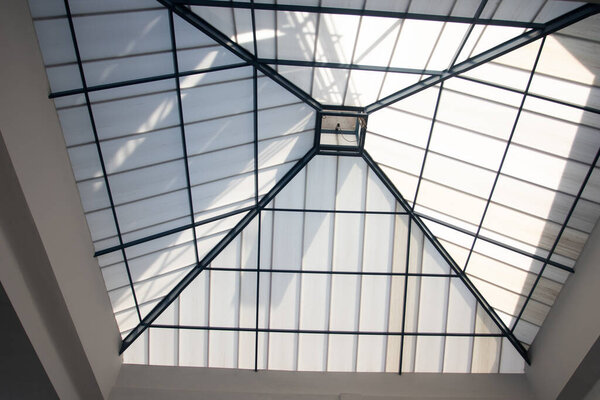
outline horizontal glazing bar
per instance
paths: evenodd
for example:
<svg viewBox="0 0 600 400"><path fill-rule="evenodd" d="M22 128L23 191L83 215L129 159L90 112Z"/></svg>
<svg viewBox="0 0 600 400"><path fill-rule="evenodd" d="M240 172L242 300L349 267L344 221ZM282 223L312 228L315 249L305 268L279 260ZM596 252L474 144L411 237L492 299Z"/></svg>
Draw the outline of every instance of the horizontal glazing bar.
<svg viewBox="0 0 600 400"><path fill-rule="evenodd" d="M478 19L470 17L462 17L442 15L436 15L416 13L387 11L381 10L358 9L348 8L329 7L302 5L257 3L234 1L196 0L174 0L174 3L178 4L233 8L241 8L259 10L283 11L346 15L367 16L406 19L410 19L447 22L505 26L528 28L538 28L544 25L540 23L493 19Z"/></svg>
<svg viewBox="0 0 600 400"><path fill-rule="evenodd" d="M259 58L258 61L265 64L275 65L294 66L337 69L357 70L381 72L400 73L422 75L442 75L444 71L436 70L426 70L411 68L394 67L373 65L355 64L328 62L298 60L293 60L271 59Z"/></svg>
<svg viewBox="0 0 600 400"><path fill-rule="evenodd" d="M458 275L454 274L413 273L399 272L380 272L358 271L325 270L295 269L282 269L262 268L258 269L254 268L237 268L215 267L206 267L205 271L240 272L258 272L265 273L300 274L327 275L343 275L366 276L397 276L420 277L445 278L458 278Z"/></svg>
<svg viewBox="0 0 600 400"><path fill-rule="evenodd" d="M265 333L320 334L343 335L356 335L379 336L422 336L445 337L505 337L500 333L465 333L459 332L455 333L451 332L399 332L393 331L389 332L369 331L360 331L316 330L265 328L258 328L258 332ZM147 328L170 329L197 330L218 331L247 332L256 332L257 328L229 327L197 326L180 325L148 324Z"/></svg>
<svg viewBox="0 0 600 400"><path fill-rule="evenodd" d="M353 214L370 214L393 215L408 215L408 213L401 211L397 212L387 211L350 210L337 210L315 209L304 209L282 208L264 208L263 211L291 212L298 212L305 213L303 212L312 213L330 213Z"/></svg>
<svg viewBox="0 0 600 400"><path fill-rule="evenodd" d="M249 206L251 207L246 207L220 215L199 221L192 224L188 224L175 228L138 239L130 242L122 243L124 244L115 246L95 252L93 256L97 257L103 255L125 248L131 247L137 245L160 238L176 233L212 222L249 211L255 208L255 206Z"/></svg>
<svg viewBox="0 0 600 400"><path fill-rule="evenodd" d="M547 258L534 254L525 251L503 243L493 239L481 235L477 237L479 239L517 253L531 258L538 261L545 262ZM436 223L470 236L475 236L475 233L470 231L453 225L433 217L427 216L426 214L415 212L419 217ZM553 261L548 261L548 265L554 266L555 267L566 271L572 273L574 272L573 268L567 266L563 264Z"/></svg>
<svg viewBox="0 0 600 400"><path fill-rule="evenodd" d="M74 89L63 91L50 93L48 98L52 99L86 93L123 87L153 82L170 79L178 78L206 73L238 68L251 65L250 63L244 62L229 65L209 68L191 71L187 71L175 73L159 75L107 84L92 86L85 88Z"/></svg>
<svg viewBox="0 0 600 400"><path fill-rule="evenodd" d="M589 112L593 113L600 114L600 109L588 106L584 106L575 104L561 100L537 94L529 92L528 91L527 96L554 103L583 110ZM494 83L479 79L471 77L459 75L457 78L468 81L508 91L524 95L525 91Z"/></svg>

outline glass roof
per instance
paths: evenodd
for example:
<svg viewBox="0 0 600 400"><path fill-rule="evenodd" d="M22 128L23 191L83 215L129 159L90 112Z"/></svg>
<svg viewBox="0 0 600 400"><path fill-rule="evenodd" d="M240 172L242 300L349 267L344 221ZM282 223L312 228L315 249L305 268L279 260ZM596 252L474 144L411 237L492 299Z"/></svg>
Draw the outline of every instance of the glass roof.
<svg viewBox="0 0 600 400"><path fill-rule="evenodd" d="M101 270L123 339L125 362L148 364L309 371L431 372L522 372L529 348L600 215L600 100L597 77L600 71L599 7L570 1L455 0L449 1L285 1L137 0L133 1L29 0L50 85Z"/></svg>

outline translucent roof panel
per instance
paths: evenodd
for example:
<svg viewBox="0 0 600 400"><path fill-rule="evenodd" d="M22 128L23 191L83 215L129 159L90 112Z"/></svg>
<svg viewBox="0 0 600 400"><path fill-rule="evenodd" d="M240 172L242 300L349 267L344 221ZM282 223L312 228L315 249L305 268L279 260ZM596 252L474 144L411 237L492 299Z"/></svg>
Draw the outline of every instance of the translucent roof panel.
<svg viewBox="0 0 600 400"><path fill-rule="evenodd" d="M598 22L596 16L547 37L542 43L538 41L398 102L371 115L369 121L366 148L406 198L423 217L456 261L463 266L474 283L509 326L522 319L514 332L525 345L531 343L566 279L566 270L573 267L599 215L595 162L600 144L597 104L594 99L596 63L588 58L598 40L582 33Z"/></svg>
<svg viewBox="0 0 600 400"><path fill-rule="evenodd" d="M371 169L359 158L316 156L223 251L172 305L175 315L162 317L144 338L146 346L133 346L125 352L126 361L137 363L242 368L254 368L279 370L397 372L401 363L404 372L521 372L524 362L508 342L503 344L502 335L455 273L418 229L409 230L408 215ZM189 351L201 356L192 360Z"/></svg>
<svg viewBox="0 0 600 400"><path fill-rule="evenodd" d="M192 11L250 52L254 53L254 38L256 38L256 57L269 65L317 100L325 104L352 106L366 106L386 96L385 89L397 91L433 74L439 74L453 65L488 50L576 7L578 3L560 2L565 4L549 6L542 1L530 2L526 6L506 0L483 3L475 1L441 2L414 2L410 3L391 1L364 2L332 1L311 4L304 2L300 4L263 2L253 6L239 2L228 3L192 1ZM255 20L254 31L251 22L253 12Z"/></svg>
<svg viewBox="0 0 600 400"><path fill-rule="evenodd" d="M32 15L57 112L98 261L121 334L127 363L305 371L408 372L523 372L527 351L568 277L600 215L600 100L598 89L599 7L568 1L465 0L423 1L362 0L284 1L142 0L93 2L85 0L30 0ZM354 122L352 145L345 145L345 127L327 124L339 118Z"/></svg>

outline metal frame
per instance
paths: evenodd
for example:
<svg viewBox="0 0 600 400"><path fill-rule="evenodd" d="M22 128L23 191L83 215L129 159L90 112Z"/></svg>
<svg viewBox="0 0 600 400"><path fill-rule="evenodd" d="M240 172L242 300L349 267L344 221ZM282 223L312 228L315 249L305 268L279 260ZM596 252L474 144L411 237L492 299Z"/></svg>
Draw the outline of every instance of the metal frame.
<svg viewBox="0 0 600 400"><path fill-rule="evenodd" d="M329 106L324 106L325 108L317 112L315 126L315 137L314 144L320 155L360 156L364 148L366 132L366 128L368 120L368 114L364 113L361 107ZM356 117L356 121L355 130L351 132L347 131L343 131L343 133L355 134L358 140L356 145L337 145L321 144L321 133L334 134L338 132L322 129L322 116ZM364 120L364 126L359 122Z"/></svg>
<svg viewBox="0 0 600 400"><path fill-rule="evenodd" d="M419 213L414 210L425 165L428 149L445 80L456 77L524 94L510 137L514 134L515 128L527 95L596 113L600 111L591 107L573 105L562 101L528 93L546 36L600 11L600 6L588 4L545 24L486 19L479 18L488 0L482 0L474 17L470 18L317 6L303 6L233 1L226 2L209 0L156 0L168 9L174 73L89 87L87 85L68 0L64 0L70 31L83 88L51 93L49 98L55 98L83 94L90 119L119 243L115 246L96 252L95 256L121 251L140 323L123 340L120 353L124 351L148 328L246 331L255 333L255 370L258 370L258 334L270 332L402 336L399 371L402 372L402 359L405 336L479 336L506 337L528 363L527 351L514 335L514 330L530 300L545 269L549 265L571 272L573 269L551 260L555 250L600 156L599 149L548 256L544 258L520 250L479 235L485 216L485 210L476 234ZM407 279L404 286L404 306L401 332L328 331L265 329L259 327L259 313L260 273L271 273L372 275L459 278L498 327L501 334L422 333L405 331ZM175 79L191 223L186 225L129 242L123 242L89 96L91 92L158 81L168 79ZM269 59L257 58L255 10L265 10L365 16L425 20L471 24L448 69L443 71L421 70L365 65ZM194 216L180 83L180 77L235 68L253 66L253 85L255 205L196 222ZM408 216L408 243L405 272L359 272L275 269L260 270L261 217L263 211L276 212L386 214ZM355 116L367 119L369 114L438 83L440 88L412 208L394 185L364 148L366 126L361 127L358 146L333 146L320 144L321 115ZM267 208L268 204L316 154L324 155L361 157L384 184L404 210L395 212L372 212L368 211ZM507 327L470 280L423 221L425 218L474 237L469 257L477 240L481 239L544 262L511 330ZM257 82L259 72L268 77L317 111L314 147L298 161L270 191L259 200L258 177L258 93ZM201 327L152 324L156 319L203 270L257 272L256 324L254 328ZM323 105L281 75L267 64L399 73L432 75L366 107L352 107ZM193 228L196 259L195 266L145 317L141 316L125 250L126 248L179 232ZM240 58L240 63L194 71L179 72L173 14L176 14ZM542 42L525 92L458 75L541 38ZM247 9L251 10L254 54L234 42L185 6L192 5ZM210 267L211 262L256 216L258 220L258 253L256 269ZM528 32L458 64L456 62L473 28L476 24L532 28ZM410 243L413 224L419 229L450 266L453 274L433 274L409 273ZM227 235L200 260L198 251L195 227L242 213L243 217ZM487 211L501 168L501 163L486 206ZM509 137L504 157L510 145Z"/></svg>

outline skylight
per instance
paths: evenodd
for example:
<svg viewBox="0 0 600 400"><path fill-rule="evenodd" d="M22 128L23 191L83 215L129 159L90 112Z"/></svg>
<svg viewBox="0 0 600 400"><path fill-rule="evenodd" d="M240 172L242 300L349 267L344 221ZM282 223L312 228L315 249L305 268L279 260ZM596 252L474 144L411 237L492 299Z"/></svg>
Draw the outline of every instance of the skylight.
<svg viewBox="0 0 600 400"><path fill-rule="evenodd" d="M81 0L29 0L54 100L97 256L123 339L124 360L131 363L306 371L433 372L522 372L529 347L575 263L600 213L600 100L597 81L600 49L598 6L558 1L347 1L259 2L192 0L148 0L96 2Z"/></svg>

